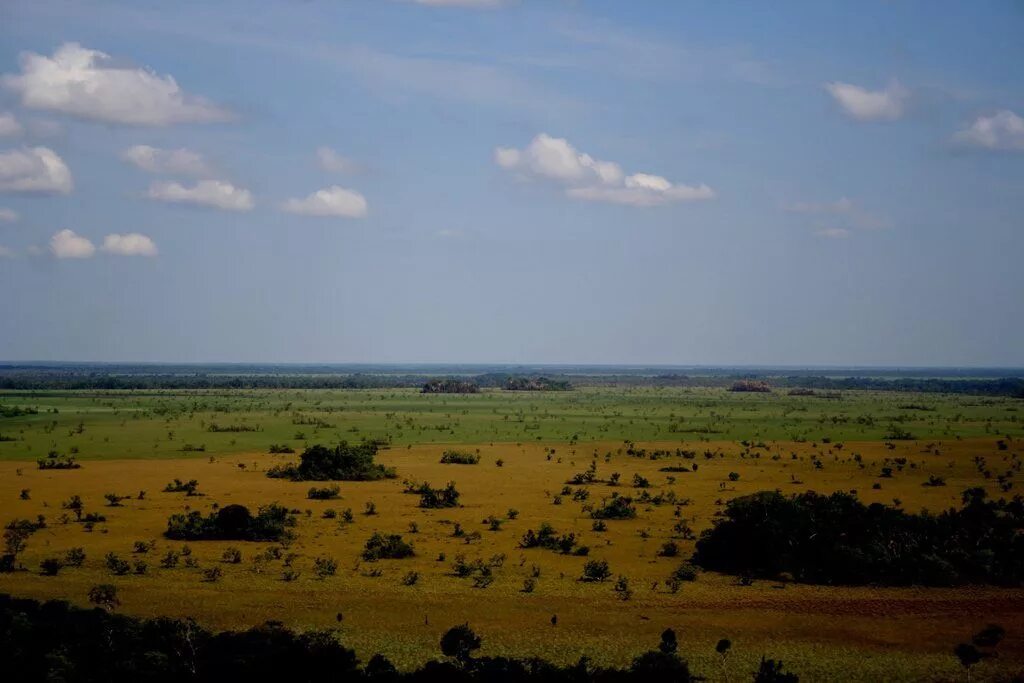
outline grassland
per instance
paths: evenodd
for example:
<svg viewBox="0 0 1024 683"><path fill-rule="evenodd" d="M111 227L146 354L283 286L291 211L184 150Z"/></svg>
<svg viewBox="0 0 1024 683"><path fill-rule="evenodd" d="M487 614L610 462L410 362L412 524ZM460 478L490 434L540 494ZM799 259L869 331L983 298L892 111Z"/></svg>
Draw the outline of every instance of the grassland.
<svg viewBox="0 0 1024 683"><path fill-rule="evenodd" d="M684 500L681 514L697 533L710 526L725 500L754 491L779 488L785 492L855 490L864 501L938 510L958 504L962 489L977 485L1004 496L996 477L984 477L974 458L985 457L988 470L1003 475L1024 448L1020 400L958 395L846 392L840 398L732 393L719 389L585 388L577 391L425 396L410 390L228 390L157 392L9 392L0 397L0 408L31 408L37 412L0 418L0 481L0 521L45 515L49 525L32 536L20 559L30 571L0 575L0 592L39 598L63 597L84 605L88 588L103 581L118 584L125 613L195 617L211 627L242 627L273 618L299 628L338 626L345 641L365 656L380 651L405 667L437 655L437 640L447 627L468 620L485 638L485 652L621 664L653 644L669 625L680 634L681 653L712 680L743 679L763 653L781 658L806 680L947 680L962 677L951 647L988 622L999 622L1010 632L997 657L978 666L974 680L991 679L1024 669L1024 590L987 587L948 589L809 586L760 580L743 586L732 577L706 572L674 593L665 585L669 574L693 550L693 541L675 538L682 550L676 559L657 555L663 544L676 536L674 505L641 505L636 519L608 521L606 532L595 531L583 505L599 503L614 491L634 495L633 474L649 479L651 496L671 491ZM291 581L284 580L284 559L252 564L272 543L192 542L197 567L160 568L159 557L183 544L162 539L168 516L189 509L206 511L235 502L254 507L276 501L299 511ZM270 443L291 446L375 438L390 444L378 460L397 469L399 479L341 484L340 500L307 500L307 484L267 478L266 469L297 456L268 454ZM591 548L588 558L518 547L521 536L546 521ZM369 563L359 559L364 542L375 531L401 534L416 547L413 558ZM417 496L403 492L403 480L459 487L461 507L423 510ZM75 495L108 520L87 532L80 523L61 523L61 503ZM478 588L452 571L459 554L493 564L493 584ZM86 564L47 578L37 571L40 561L73 547L85 548ZM149 564L147 575L112 577L102 559L107 552ZM78 456L81 470L38 470L34 460L52 450ZM608 560L614 580L599 584L578 581L586 559ZM478 465L440 465L441 452L454 444L482 455ZM695 459L630 456L626 440L646 449L693 450ZM198 480L201 497L161 491L173 478ZM312 570L316 557L333 557L340 563L336 576L319 579ZM722 636L733 639L734 651L724 671L713 647ZM623 601L611 586L618 575L628 577L633 597ZM596 462L597 481L583 486L567 483ZM220 561L228 545L243 551L239 565ZM107 492L133 496L114 508L106 505ZM661 467L694 463L698 471L667 473ZM221 580L203 581L202 569L221 567ZM133 554L134 541L155 541L149 553ZM524 582L539 570L534 591L523 592ZM587 489L586 502L561 491ZM606 483L612 471L622 474L617 488ZM923 486L933 476L944 478L945 486ZM883 466L894 467L893 477L878 477ZM351 524L340 520L345 508L354 512ZM420 576L412 586L404 584L411 571ZM484 520L503 519L497 531ZM378 514L363 514L370 501ZM457 522L468 535L453 535Z"/></svg>

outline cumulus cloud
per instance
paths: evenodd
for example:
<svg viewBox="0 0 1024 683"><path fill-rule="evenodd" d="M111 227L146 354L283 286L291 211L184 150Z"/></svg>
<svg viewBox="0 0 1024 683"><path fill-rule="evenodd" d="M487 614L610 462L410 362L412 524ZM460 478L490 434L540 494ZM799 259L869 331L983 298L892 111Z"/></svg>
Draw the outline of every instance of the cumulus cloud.
<svg viewBox="0 0 1024 683"><path fill-rule="evenodd" d="M80 118L109 123L144 126L162 126L180 123L224 121L230 118L229 112L203 98L184 92L172 76L159 74L147 69L117 64L105 53L73 43L64 43L50 57L26 51L19 58L21 73L4 75L1 83L20 95L22 105L27 108L60 112Z"/></svg>
<svg viewBox="0 0 1024 683"><path fill-rule="evenodd" d="M1009 110L1001 110L989 116L978 116L970 125L953 136L953 141L959 144L990 150L1013 151L1024 151L1024 118Z"/></svg>
<svg viewBox="0 0 1024 683"><path fill-rule="evenodd" d="M848 116L860 121L889 121L901 118L910 93L897 81L893 80L884 90L872 91L856 85L840 82L832 82L825 84L825 88Z"/></svg>
<svg viewBox="0 0 1024 683"><path fill-rule="evenodd" d="M126 234L109 234L105 236L101 249L108 253L124 256L156 256L158 251L154 242L147 236L137 233L128 233Z"/></svg>
<svg viewBox="0 0 1024 683"><path fill-rule="evenodd" d="M9 112L0 112L0 137L20 135L23 130L23 127L14 116L14 115Z"/></svg>
<svg viewBox="0 0 1024 683"><path fill-rule="evenodd" d="M147 172L161 174L194 176L201 177L210 175L211 169L202 155L194 151L185 148L173 149L161 149L146 145L135 145L123 151L120 157L125 161Z"/></svg>
<svg viewBox="0 0 1024 683"><path fill-rule="evenodd" d="M49 148L42 146L4 152L0 152L0 192L21 193L66 194L72 190L73 183L70 171L61 157Z"/></svg>
<svg viewBox="0 0 1024 683"><path fill-rule="evenodd" d="M49 245L51 253L58 259L80 258L91 258L95 252L95 247L90 240L78 235L70 229L65 229L58 232L51 237Z"/></svg>
<svg viewBox="0 0 1024 683"><path fill-rule="evenodd" d="M251 193L246 189L237 187L227 181L211 180L202 180L190 187L176 182L155 182L150 186L147 195L150 199L163 202L188 204L234 211L247 211L252 209L254 205Z"/></svg>
<svg viewBox="0 0 1024 683"><path fill-rule="evenodd" d="M356 191L337 186L332 186L317 191L301 199L293 198L285 202L282 208L287 212L303 215L357 218L364 217L367 213L367 203L363 195Z"/></svg>
<svg viewBox="0 0 1024 683"><path fill-rule="evenodd" d="M652 206L673 202L711 199L716 195L711 188L704 184L693 186L672 183L664 177L647 173L625 174L620 165L614 162L599 160L579 151L566 140L540 133L523 149L499 147L494 150L494 160L497 165L526 179L547 180L563 185L567 196L577 199L640 206Z"/></svg>
<svg viewBox="0 0 1024 683"><path fill-rule="evenodd" d="M354 173L360 170L359 164L345 157L329 147L321 146L316 151L318 161L321 168L326 171L337 173Z"/></svg>
<svg viewBox="0 0 1024 683"><path fill-rule="evenodd" d="M13 222L17 221L19 217L18 213L11 209L7 208L0 208L0 222Z"/></svg>

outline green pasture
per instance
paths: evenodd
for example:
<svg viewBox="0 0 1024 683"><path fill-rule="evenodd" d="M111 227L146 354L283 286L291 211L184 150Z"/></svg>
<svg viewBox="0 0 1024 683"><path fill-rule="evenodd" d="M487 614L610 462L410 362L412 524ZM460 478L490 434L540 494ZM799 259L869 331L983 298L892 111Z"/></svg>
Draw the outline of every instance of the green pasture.
<svg viewBox="0 0 1024 683"><path fill-rule="evenodd" d="M40 391L0 393L0 460L33 460L53 450L87 459L197 456L266 451L271 444L284 444L299 450L307 443L382 439L396 446L431 443L472 444L503 442L669 441L696 448L704 441L776 440L837 441L883 440L902 436L921 440L1024 435L1024 403L1018 399L954 395L856 391L844 392L841 397L791 396L781 390L769 394L729 392L721 388L584 388L568 392L511 392L493 390L464 395L424 395L413 389L334 390ZM35 414L17 414L31 408Z"/></svg>

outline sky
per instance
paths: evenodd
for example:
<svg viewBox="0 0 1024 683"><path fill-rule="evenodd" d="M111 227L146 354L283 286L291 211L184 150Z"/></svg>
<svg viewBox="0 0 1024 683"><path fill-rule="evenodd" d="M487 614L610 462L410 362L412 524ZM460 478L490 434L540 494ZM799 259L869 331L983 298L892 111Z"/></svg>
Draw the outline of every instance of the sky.
<svg viewBox="0 0 1024 683"><path fill-rule="evenodd" d="M829 365L1024 366L1024 2L911 1L740 3L568 0L286 0L204 2L4 0L0 13L0 360Z"/></svg>

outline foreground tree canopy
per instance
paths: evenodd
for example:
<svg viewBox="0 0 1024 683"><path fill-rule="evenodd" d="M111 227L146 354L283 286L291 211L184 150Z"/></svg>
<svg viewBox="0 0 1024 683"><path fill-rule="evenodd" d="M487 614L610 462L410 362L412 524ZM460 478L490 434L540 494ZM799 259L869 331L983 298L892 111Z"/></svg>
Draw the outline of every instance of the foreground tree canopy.
<svg viewBox="0 0 1024 683"><path fill-rule="evenodd" d="M836 493L826 496L811 492L784 497L780 492L762 492L730 500L723 515L698 541L693 561L706 569L764 577L790 576L797 581L824 584L931 585L938 586L977 583L1018 586L1024 581L1024 502L1021 498L989 500L983 488L972 488L962 494L963 507L936 514L911 514L897 508L879 504L863 505L854 494Z"/></svg>
<svg viewBox="0 0 1024 683"><path fill-rule="evenodd" d="M298 465L292 464L274 467L267 472L267 477L286 478L295 481L365 481L396 477L394 469L375 463L378 447L376 443L366 442L355 445L343 442L333 448L320 445L314 445L307 448L302 454Z"/></svg>
<svg viewBox="0 0 1024 683"><path fill-rule="evenodd" d="M446 660L428 662L417 670L400 673L383 655L374 655L362 668L355 652L338 641L336 632L327 630L296 633L273 621L246 631L209 632L191 620L164 619L146 620L115 614L103 609L82 610L62 601L41 603L0 594L0 645L3 651L5 680L24 682L48 681L130 683L197 681L293 681L297 683L337 681L532 681L548 683L618 682L683 683L698 679L675 651L675 634L667 629L658 648L636 657L627 669L593 667L585 658L565 668L542 660L475 656L483 641L467 624L453 627L440 639L439 647Z"/></svg>

